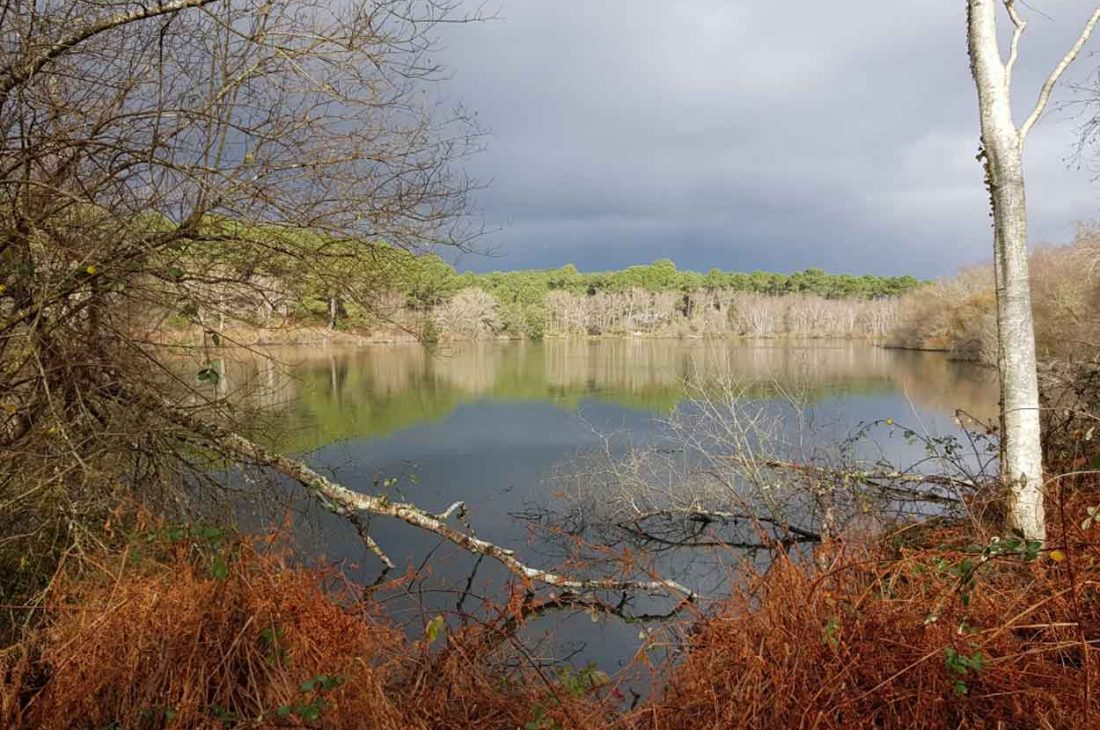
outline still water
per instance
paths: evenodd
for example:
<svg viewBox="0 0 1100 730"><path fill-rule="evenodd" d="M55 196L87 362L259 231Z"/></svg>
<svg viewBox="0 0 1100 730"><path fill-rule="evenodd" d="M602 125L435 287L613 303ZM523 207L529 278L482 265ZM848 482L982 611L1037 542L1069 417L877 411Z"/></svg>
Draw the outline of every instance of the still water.
<svg viewBox="0 0 1100 730"><path fill-rule="evenodd" d="M987 370L949 360L942 354L886 350L859 343L733 342L657 340L610 340L472 344L428 350L418 345L392 345L345 349L316 348L272 350L267 358L247 356L226 359L218 387L257 406L274 446L299 455L350 488L387 493L436 512L461 499L468 505L470 526L482 537L517 550L518 557L537 567L554 568L561 552L521 515L553 507L562 468L610 441L644 443L662 433L661 422L683 406L688 393L717 376L760 384L758 398L774 397L778 391L799 393L828 438L838 438L867 422L890 418L931 434L958 432L957 410L988 418L996 406L996 381ZM479 597L499 598L510 577L488 559L479 564L460 550L405 525L375 517L371 532L399 567L417 571L418 581L387 599L392 613L415 624L424 615L454 611L469 580L463 612L478 612ZM551 628L556 639L539 647L540 657L595 663L610 673L629 660L639 646L639 626L611 619L559 615L542 620L533 632ZM378 574L379 562L365 551L349 526L316 508L297 518L303 550L340 564L356 578L369 583ZM743 556L727 551L699 563L665 558L658 567L702 592L720 593L725 577ZM891 441L874 446L903 466L919 459L904 442Z"/></svg>

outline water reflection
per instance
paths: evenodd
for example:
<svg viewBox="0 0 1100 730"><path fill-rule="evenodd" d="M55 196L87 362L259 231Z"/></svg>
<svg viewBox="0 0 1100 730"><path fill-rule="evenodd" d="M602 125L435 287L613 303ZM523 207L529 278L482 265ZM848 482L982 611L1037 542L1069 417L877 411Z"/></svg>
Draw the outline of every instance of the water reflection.
<svg viewBox="0 0 1100 730"><path fill-rule="evenodd" d="M355 349L279 349L264 354L226 353L218 364L222 377L209 387L267 414L261 432L286 452L307 453L311 463L353 488L387 492L435 511L461 499L470 506L470 525L481 537L517 549L529 563L552 569L563 558L553 542L513 516L557 499L554 475L579 455L602 445L598 433L617 432L642 445L661 436L654 417L669 415L689 390L721 377L756 382L755 395L770 396L779 388L804 394L819 420L835 423L840 431L868 420L911 417L932 432L952 432L955 408L989 418L996 405L996 380L989 371L950 361L940 354L881 350L861 343L610 340L473 344L430 351L417 345L372 346ZM377 518L371 522L371 533L400 566L425 566L415 594L396 595L386 604L398 617L455 610L456 587L470 582L474 596L497 596L511 577L489 560L480 563L461 550L404 524ZM532 625L533 632L563 622L556 635L569 641L545 649L563 657L579 644L588 645L577 661L593 660L609 671L628 660L638 648L638 626L558 615ZM368 584L377 574L377 564L348 524L311 504L299 540L305 552L343 561L353 577ZM703 591L720 590L728 570L746 555L724 550L700 561L685 561L671 553L655 557L661 573ZM903 439L890 439L881 445L883 457L903 466L919 457Z"/></svg>
<svg viewBox="0 0 1100 730"><path fill-rule="evenodd" d="M441 421L460 404L485 399L510 402L545 401L573 409L581 399L595 399L619 406L658 413L670 411L683 397L686 388L720 377L737 377L759 382L762 391L776 386L803 393L812 400L843 394L901 394L918 408L949 414L960 408L980 418L992 417L996 401L996 381L987 370L951 361L940 354L887 350L859 343L783 342L758 343L667 340L574 340L537 343L481 343L429 350L418 345L370 346L356 349L282 348L264 354L230 353L220 363L219 395L230 393L270 413L278 412L285 430L277 446L303 452L337 440L360 437L381 437L416 424Z"/></svg>

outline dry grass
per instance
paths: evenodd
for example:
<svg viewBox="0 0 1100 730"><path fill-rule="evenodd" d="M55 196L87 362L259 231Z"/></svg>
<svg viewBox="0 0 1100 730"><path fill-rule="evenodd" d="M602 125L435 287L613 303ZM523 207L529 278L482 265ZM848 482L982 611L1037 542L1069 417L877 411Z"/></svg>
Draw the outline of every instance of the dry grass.
<svg viewBox="0 0 1100 730"><path fill-rule="evenodd" d="M190 537L172 540L166 549L159 541L133 543L124 553L63 568L51 589L45 619L24 641L0 654L0 725L7 728L127 728L294 727L361 728L524 727L540 708L546 723L597 725L605 714L598 698L575 696L552 679L507 668L509 657L490 625L414 640L376 615L377 606L363 600L336 576L294 566L271 544Z"/></svg>
<svg viewBox="0 0 1100 730"><path fill-rule="evenodd" d="M818 571L781 558L764 574L753 579L690 639L687 653L656 700L633 716L636 727L669 730L676 728L1082 728L1100 726L1100 545L1096 526L1083 531L1078 523L1088 504L1100 504L1100 495L1068 497L1049 550L1028 561L1024 556L965 546L965 536L958 528L922 535L921 541L948 546L939 548L881 545L859 549L835 547L831 567Z"/></svg>
<svg viewBox="0 0 1100 730"><path fill-rule="evenodd" d="M502 621L443 634L433 643L417 632L412 639L379 616L377 605L363 600L335 575L288 564L284 552L265 542L198 538L133 542L124 553L65 567L51 589L45 620L20 644L3 653L0 724L13 728L192 728L225 727L410 728L788 728L1081 728L1100 725L1100 526L1082 529L1079 522L1100 497L1095 491L1068 490L1056 506L1052 544L1037 556L968 545L962 528L908 530L874 546L833 545L819 550L817 568L783 558L744 582L739 592L687 632L686 653L666 669L651 701L635 710L614 712L612 691L571 692L552 676L515 669L517 656L499 630L514 615L502 608Z"/></svg>
<svg viewBox="0 0 1100 730"><path fill-rule="evenodd" d="M657 672L658 684L650 701L630 712L618 706L612 688L583 692L529 666L506 630L517 621L516 607L499 606L496 621L441 633L433 642L419 630L407 634L381 616L380 607L334 573L294 565L277 541L230 539L213 530L139 532L124 551L64 564L50 589L41 620L22 642L0 653L0 726L14 728L534 728L538 730L615 727L636 730L703 728L1079 728L1100 727L1100 525L1081 526L1090 508L1100 505L1100 489L1068 478L1051 503L1051 542L1041 551L989 541L975 546L965 526L907 528L871 544L834 544L819 548L813 564L779 557L766 571L745 577L738 592L700 621L669 628L668 635L686 634L682 656Z"/></svg>

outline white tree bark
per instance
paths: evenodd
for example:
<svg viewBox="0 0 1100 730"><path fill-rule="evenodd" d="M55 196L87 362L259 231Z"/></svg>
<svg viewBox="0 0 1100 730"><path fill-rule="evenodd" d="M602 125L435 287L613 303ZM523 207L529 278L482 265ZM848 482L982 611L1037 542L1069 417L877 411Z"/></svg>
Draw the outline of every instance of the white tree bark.
<svg viewBox="0 0 1100 730"><path fill-rule="evenodd" d="M1095 10L1075 43L1044 83L1037 103L1022 127L1018 129L1012 117L1010 84L1026 22L1017 13L1014 0L968 0L968 49L979 102L982 147L994 221L994 261L996 288L1002 436L1001 478L1008 490L1008 514L1010 526L1022 532L1027 539L1045 541L1045 525L1041 442L1035 344L1029 283L1026 204L1022 156L1025 136L1041 115L1060 76L1078 55L1100 18L1100 6ZM1008 62L1002 62L996 28L998 3L1004 5L1014 26Z"/></svg>

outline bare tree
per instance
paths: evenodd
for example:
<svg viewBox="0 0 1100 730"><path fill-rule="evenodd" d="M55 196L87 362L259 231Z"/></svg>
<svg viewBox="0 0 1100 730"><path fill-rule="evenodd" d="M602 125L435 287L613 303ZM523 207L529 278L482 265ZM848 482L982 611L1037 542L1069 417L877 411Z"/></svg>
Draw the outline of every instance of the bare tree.
<svg viewBox="0 0 1100 730"><path fill-rule="evenodd" d="M1084 47L1100 18L1100 6L1094 11L1071 48L1053 69L1041 88L1037 102L1023 123L1017 127L1012 115L1011 88L1013 69L1018 59L1020 42L1027 24L1018 11L1015 0L968 0L968 49L979 102L982 150L994 221L994 258L998 335L998 366L1001 383L1002 456L1001 473L1009 494L1009 524L1030 539L1045 541L1042 459L1035 343L1028 270L1027 218L1022 155L1026 136L1045 110L1056 84ZM997 35L997 6L1003 5L1013 26L1007 60L1003 60Z"/></svg>
<svg viewBox="0 0 1100 730"><path fill-rule="evenodd" d="M198 354L224 337L224 319L272 309L290 293L270 283L293 281L325 297L363 287L372 270L408 262L407 250L468 245L478 230L470 226L465 201L470 182L452 166L476 145L477 131L462 114L441 113L429 86L440 74L430 58L433 28L452 17L451 0L116 0L14 0L0 4L0 474L0 602L6 610L27 604L60 556L101 540L124 506L140 502L160 513L195 504L196 486L226 487L208 478L210 457L276 472L299 482L328 509L347 518L386 567L393 565L365 529L364 512L402 520L497 561L524 581L569 591L628 590L692 593L667 581L576 579L524 565L510 552L448 523L463 505L436 513L341 487L301 463L261 447L263 428L226 397L226 369L213 357L196 373L179 374L170 349L143 336L157 317L186 317L207 331Z"/></svg>
<svg viewBox="0 0 1100 730"><path fill-rule="evenodd" d="M476 340L494 336L501 327L497 313L497 300L480 288L469 287L461 290L448 300L435 309L434 316L440 331L462 339Z"/></svg>
<svg viewBox="0 0 1100 730"><path fill-rule="evenodd" d="M204 328L216 345L225 320L242 311L273 311L287 294L273 290L272 281L342 282L403 248L468 244L476 232L465 212L469 183L454 164L477 146L477 131L462 114L441 109L431 85L441 74L430 58L433 27L453 16L450 0L148 0L11 0L0 4L0 503L3 555L45 560L87 539L121 501L141 494L168 506L185 494L165 491L174 474L196 460L195 442L210 449L214 443L139 406L126 392L144 392L219 421L232 416L219 388L199 387L222 377L214 361L182 378L153 334L157 318L185 318Z"/></svg>

